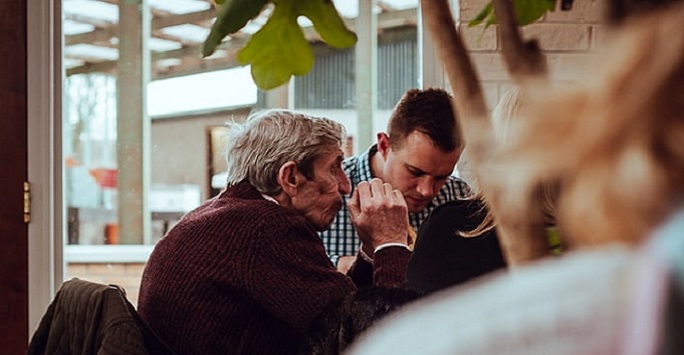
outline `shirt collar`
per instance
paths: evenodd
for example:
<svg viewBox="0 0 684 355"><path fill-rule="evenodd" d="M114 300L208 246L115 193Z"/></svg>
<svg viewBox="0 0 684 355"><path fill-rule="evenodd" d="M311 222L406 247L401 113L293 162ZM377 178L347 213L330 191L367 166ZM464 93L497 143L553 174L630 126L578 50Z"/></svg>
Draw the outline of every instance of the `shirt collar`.
<svg viewBox="0 0 684 355"><path fill-rule="evenodd" d="M265 199L274 203L278 205L279 205L279 203L276 199L271 196L264 194L260 195Z"/></svg>
<svg viewBox="0 0 684 355"><path fill-rule="evenodd" d="M358 163L357 167L359 172L360 181L370 181L373 177L370 165L370 161L371 157L375 155L378 151L377 144L373 144L366 152L359 156Z"/></svg>

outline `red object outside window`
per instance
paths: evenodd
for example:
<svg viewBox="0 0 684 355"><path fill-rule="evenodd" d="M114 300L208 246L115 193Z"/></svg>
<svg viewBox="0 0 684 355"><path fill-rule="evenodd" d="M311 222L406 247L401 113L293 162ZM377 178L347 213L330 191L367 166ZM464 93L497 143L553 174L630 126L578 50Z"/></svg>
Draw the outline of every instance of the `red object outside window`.
<svg viewBox="0 0 684 355"><path fill-rule="evenodd" d="M118 185L118 169L108 168L96 168L89 171L90 175L94 178L100 187L105 188L116 188Z"/></svg>

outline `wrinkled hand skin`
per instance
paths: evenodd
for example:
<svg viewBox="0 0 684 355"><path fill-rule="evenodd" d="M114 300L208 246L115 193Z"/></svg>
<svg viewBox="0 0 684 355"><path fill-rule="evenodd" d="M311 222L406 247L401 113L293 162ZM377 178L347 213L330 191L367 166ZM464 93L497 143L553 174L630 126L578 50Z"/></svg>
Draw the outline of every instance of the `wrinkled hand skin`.
<svg viewBox="0 0 684 355"><path fill-rule="evenodd" d="M347 274L347 273L356 259L356 257L354 256L340 256L337 263L337 270L343 274Z"/></svg>
<svg viewBox="0 0 684 355"><path fill-rule="evenodd" d="M378 245L386 243L399 243L406 244L409 226L407 205L401 192L378 178L374 178L369 182L360 182L348 203L348 207L351 214L352 221L363 244L365 252L371 255Z"/></svg>

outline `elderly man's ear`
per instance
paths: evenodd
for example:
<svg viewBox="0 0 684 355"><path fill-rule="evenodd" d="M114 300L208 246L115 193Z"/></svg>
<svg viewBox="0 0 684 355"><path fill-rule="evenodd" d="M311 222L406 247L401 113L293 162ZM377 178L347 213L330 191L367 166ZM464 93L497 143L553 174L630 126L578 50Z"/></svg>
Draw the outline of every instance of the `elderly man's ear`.
<svg viewBox="0 0 684 355"><path fill-rule="evenodd" d="M289 161L283 164L279 170L277 180L282 189L284 193L290 196L295 196L297 193L297 189L302 177L298 170L296 163L292 161Z"/></svg>

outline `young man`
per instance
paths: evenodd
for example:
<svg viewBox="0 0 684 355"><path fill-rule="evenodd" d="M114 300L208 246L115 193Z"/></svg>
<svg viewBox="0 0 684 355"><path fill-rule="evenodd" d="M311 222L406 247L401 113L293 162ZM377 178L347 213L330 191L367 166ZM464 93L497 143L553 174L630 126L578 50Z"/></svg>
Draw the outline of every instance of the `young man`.
<svg viewBox="0 0 684 355"><path fill-rule="evenodd" d="M355 280L372 278L374 286L398 289L405 281L407 264L411 254L405 242L408 225L406 204L401 193L378 179L359 185L349 201L352 218L363 240L365 253L374 258L373 265L359 258L357 267L350 272L351 278L337 272L329 260L317 232L327 229L342 205L342 195L350 192L349 182L342 169L344 128L333 120L312 117L284 110L273 110L250 116L244 124L232 124L227 142L226 157L228 164L227 190L188 214L159 241L146 265L141 283L138 310L142 317L161 338L179 354L292 354L300 348L313 321L337 305L347 304L356 291ZM379 293L379 305L392 303ZM353 319L366 316L352 314ZM327 321L333 328L338 324Z"/></svg>
<svg viewBox="0 0 684 355"><path fill-rule="evenodd" d="M451 95L443 89L431 88L426 90L411 89L404 94L392 112L388 124L388 133L377 133L377 143L362 155L349 158L343 162L343 168L351 183L351 192L361 182L377 178L389 183L402 193L407 203L411 225L415 232L432 210L442 204L467 196L470 191L466 183L451 174L464 148L459 131L454 121ZM356 231L352 224L349 210L343 206L329 229L320 234L329 256L340 272L347 272L360 246Z"/></svg>

